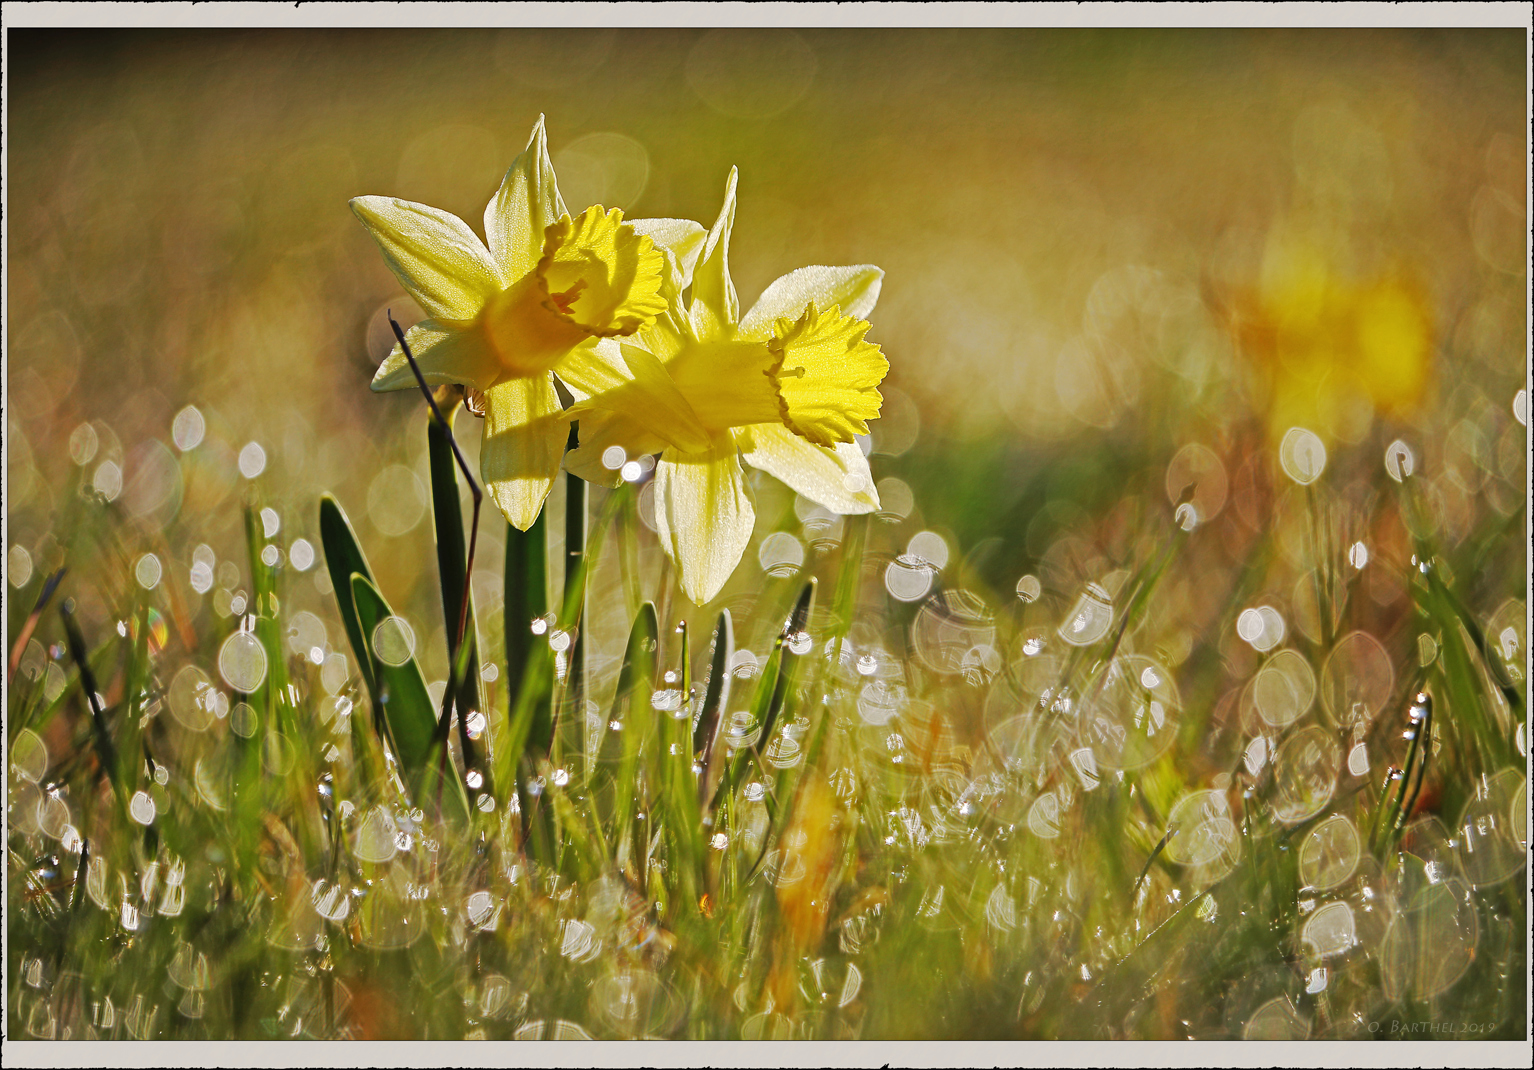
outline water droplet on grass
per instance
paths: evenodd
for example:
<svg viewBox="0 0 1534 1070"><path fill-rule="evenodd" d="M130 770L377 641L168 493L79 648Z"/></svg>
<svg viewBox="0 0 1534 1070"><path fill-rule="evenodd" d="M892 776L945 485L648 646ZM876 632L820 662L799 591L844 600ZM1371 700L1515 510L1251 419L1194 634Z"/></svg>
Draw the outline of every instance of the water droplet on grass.
<svg viewBox="0 0 1534 1070"><path fill-rule="evenodd" d="M156 807L154 801L146 791L138 791L132 796L128 807L130 815L135 821L143 825L149 825L153 822L156 815Z"/></svg>
<svg viewBox="0 0 1534 1070"><path fill-rule="evenodd" d="M758 549L758 561L763 570L770 575L779 576L791 575L803 565L805 558L804 545L793 535L786 532L774 532L763 539Z"/></svg>
<svg viewBox="0 0 1534 1070"><path fill-rule="evenodd" d="M884 576L884 585L889 594L899 602L912 602L923 598L931 588L933 581L933 575L930 569L905 557L901 557L887 565Z"/></svg>
<svg viewBox="0 0 1534 1070"><path fill-rule="evenodd" d="M49 756L46 746L40 737L30 729L23 729L17 736L11 747L11 767L20 779L33 783L41 782L49 766Z"/></svg>
<svg viewBox="0 0 1534 1070"><path fill-rule="evenodd" d="M1274 787L1272 805L1275 818L1286 824L1297 824L1320 812L1332 798L1341 761L1340 748L1330 732L1318 726L1311 726L1288 738L1279 749L1274 760Z"/></svg>
<svg viewBox="0 0 1534 1070"><path fill-rule="evenodd" d="M390 666L402 666L415 654L416 637L410 625L404 618L397 616L388 616L376 626L371 637L371 643L375 656L384 664Z"/></svg>
<svg viewBox="0 0 1534 1070"><path fill-rule="evenodd" d="M1280 464L1286 474L1295 482L1301 485L1307 485L1319 478L1326 466L1327 456L1325 446L1316 434L1304 428L1294 427L1287 432L1280 446L1279 453Z"/></svg>
<svg viewBox="0 0 1534 1070"><path fill-rule="evenodd" d="M87 421L77 426L71 434L69 441L69 450L71 459L76 465L83 466L89 463L95 456L99 447L99 439L94 427Z"/></svg>
<svg viewBox="0 0 1534 1070"><path fill-rule="evenodd" d="M1316 693L1315 676L1304 657L1294 650L1282 650L1273 655L1253 679L1253 703L1264 721L1276 727L1283 727L1292 723L1309 710Z"/></svg>
<svg viewBox="0 0 1534 1070"><path fill-rule="evenodd" d="M249 694L259 688L266 676L268 667L266 651L256 637L248 632L241 631L231 634L220 649L219 658L220 674L232 690Z"/></svg>
<svg viewBox="0 0 1534 1070"><path fill-rule="evenodd" d="M1394 440L1386 449L1384 459L1387 474L1395 481L1400 483L1413 474L1415 465L1415 457L1409 446L1401 440Z"/></svg>
<svg viewBox="0 0 1534 1070"><path fill-rule="evenodd" d="M1361 631L1354 631L1337 642L1323 666L1319 690L1323 707L1333 719L1344 726L1367 725L1389 700L1394 682L1394 671L1388 655L1375 637Z"/></svg>
<svg viewBox="0 0 1534 1070"><path fill-rule="evenodd" d="M315 563L315 553L312 545L306 539L298 539L291 546L289 550L289 560L295 569L301 572L308 570Z"/></svg>
<svg viewBox="0 0 1534 1070"><path fill-rule="evenodd" d="M111 461L105 461L96 470L92 479L92 488L109 502L115 500L121 492L123 484L122 473L118 465Z"/></svg>
<svg viewBox="0 0 1534 1070"><path fill-rule="evenodd" d="M205 421L200 411L195 407L189 405L179 411L173 419L172 428L172 438L178 450L185 452L194 448L202 442L205 432Z"/></svg>
<svg viewBox="0 0 1534 1070"><path fill-rule="evenodd" d="M11 586L18 588L24 587L30 579L33 572L33 563L30 553L22 546L17 544L12 546L7 556L9 579Z"/></svg>
<svg viewBox="0 0 1534 1070"><path fill-rule="evenodd" d="M1238 833L1227 798L1222 791L1205 790L1188 794L1173 807L1168 820L1168 830L1171 835L1162 851L1170 861L1191 866L1212 866L1233 853L1238 844Z"/></svg>
<svg viewBox="0 0 1534 1070"><path fill-rule="evenodd" d="M1025 605L1037 600L1042 591L1041 583L1037 577L1030 574L1021 577L1017 582L1015 589L1017 596Z"/></svg>
<svg viewBox="0 0 1534 1070"><path fill-rule="evenodd" d="M241 450L238 456L238 467L242 475L248 479L254 479L262 473L266 466L266 454L261 445L253 441L247 443Z"/></svg>
<svg viewBox="0 0 1534 1070"><path fill-rule="evenodd" d="M368 811L357 832L353 848L353 852L358 859L365 862L382 863L391 860L398 852L395 823L388 810L380 804Z"/></svg>
<svg viewBox="0 0 1534 1070"><path fill-rule="evenodd" d="M1066 642L1075 646L1085 646L1095 642L1106 635L1112 623L1113 613L1110 598L1102 588L1094 584L1088 584L1075 605L1065 618L1058 630L1059 636Z"/></svg>
<svg viewBox="0 0 1534 1070"><path fill-rule="evenodd" d="M230 730L242 738L249 738L253 736L259 726L259 716L254 708L245 702L236 703L231 711L229 718Z"/></svg>
<svg viewBox="0 0 1534 1070"><path fill-rule="evenodd" d="M1354 824L1344 815L1334 814L1315 827L1306 838L1300 849L1299 864L1301 878L1307 887L1319 890L1333 888L1351 876L1357 866L1360 855L1360 840Z"/></svg>

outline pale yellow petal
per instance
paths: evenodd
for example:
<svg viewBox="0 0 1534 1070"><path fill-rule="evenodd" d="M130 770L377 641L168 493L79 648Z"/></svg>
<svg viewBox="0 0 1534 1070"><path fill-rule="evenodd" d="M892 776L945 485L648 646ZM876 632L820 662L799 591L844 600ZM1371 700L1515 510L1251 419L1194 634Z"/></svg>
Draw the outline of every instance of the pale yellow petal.
<svg viewBox="0 0 1534 1070"><path fill-rule="evenodd" d="M691 282L695 266L702 252L708 232L695 221L683 219L653 218L627 221L636 233L649 237L666 256L670 273L669 281L672 291L678 296Z"/></svg>
<svg viewBox="0 0 1534 1070"><path fill-rule="evenodd" d="M566 470L588 481L606 486L616 486L622 481L621 464L644 455L661 453L668 445L634 420L621 414L597 412L583 415L578 422L579 447L565 454L564 461ZM623 451L621 459L608 457L606 452L616 446ZM617 460L617 465L610 464L610 460Z"/></svg>
<svg viewBox="0 0 1534 1070"><path fill-rule="evenodd" d="M691 311L694 330L699 338L722 337L732 331L739 319L739 301L728 269L728 249L736 208L737 170L732 166L727 182L724 199L719 215L709 232L702 256L693 274Z"/></svg>
<svg viewBox="0 0 1534 1070"><path fill-rule="evenodd" d="M544 306L555 315L593 336L626 336L653 322L667 307L667 299L660 293L667 269L666 259L650 238L636 233L624 220L618 208L605 213L599 206L591 206L575 220L563 215L546 229L542 256L535 271L545 295Z"/></svg>
<svg viewBox="0 0 1534 1070"><path fill-rule="evenodd" d="M655 478L656 530L662 545L677 565L683 591L694 604L704 605L716 596L739 563L752 534L754 514L733 440L725 434L706 453L684 454L668 448L657 465Z"/></svg>
<svg viewBox="0 0 1534 1070"><path fill-rule="evenodd" d="M428 320L411 327L406 333L406 339L428 385L460 384L482 391L488 390L500 373L500 366L482 331L473 327L444 326ZM377 370L370 388L377 392L417 388L417 382L400 346L396 343L394 349Z"/></svg>
<svg viewBox="0 0 1534 1070"><path fill-rule="evenodd" d="M486 488L509 523L525 531L535 522L559 469L569 431L549 374L528 378L512 379L496 384L485 393L485 424L480 456L481 472Z"/></svg>
<svg viewBox="0 0 1534 1070"><path fill-rule="evenodd" d="M547 148L544 120L540 115L525 149L512 164L496 194L485 208L484 224L489 248L502 273L503 285L508 285L533 270L543 251L544 232L548 226L566 213Z"/></svg>
<svg viewBox="0 0 1534 1070"><path fill-rule="evenodd" d="M379 245L388 266L431 319L467 321L475 319L489 298L502 289L499 273L483 243L461 219L439 209L394 198L371 196L354 198L349 205Z"/></svg>
<svg viewBox="0 0 1534 1070"><path fill-rule="evenodd" d="M660 361L644 349L620 343L615 360L612 347L583 347L572 352L557 366L556 373L581 398L568 414L578 419L587 413L600 411L621 414L643 426L666 443L689 453L708 449L710 437Z"/></svg>
<svg viewBox="0 0 1534 1070"><path fill-rule="evenodd" d="M879 500L866 457L857 443L837 443L832 449L816 445L797 435L781 424L759 424L738 429L735 433L745 462L777 478L799 494L836 513L857 514L877 511Z"/></svg>
<svg viewBox="0 0 1534 1070"><path fill-rule="evenodd" d="M743 336L765 338L772 333L775 321L781 318L797 319L811 301L821 308L839 307L843 315L858 319L867 319L876 304L881 289L884 272L871 264L844 267L812 266L801 268L782 276L769 285L754 305L741 320L740 331Z"/></svg>
<svg viewBox="0 0 1534 1070"><path fill-rule="evenodd" d="M768 347L777 359L769 371L779 395L782 420L791 430L820 445L831 446L867 432L867 421L877 417L883 399L876 389L889 367L878 346L864 341L868 323L842 315L835 307L820 313L812 301L797 320L779 319Z"/></svg>

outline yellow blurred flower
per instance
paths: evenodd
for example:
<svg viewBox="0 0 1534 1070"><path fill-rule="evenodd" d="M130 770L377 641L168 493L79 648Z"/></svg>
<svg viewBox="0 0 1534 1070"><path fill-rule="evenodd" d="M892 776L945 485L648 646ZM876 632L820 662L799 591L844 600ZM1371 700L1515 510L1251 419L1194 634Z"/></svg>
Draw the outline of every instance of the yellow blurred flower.
<svg viewBox="0 0 1534 1070"><path fill-rule="evenodd" d="M1426 396L1433 379L1433 320L1423 288L1402 272L1385 272L1363 279L1346 278L1318 240L1280 228L1269 239L1256 289L1235 302L1235 331L1242 350L1252 359L1267 383L1269 427L1277 437L1298 425L1328 436L1358 440L1375 413L1398 416L1410 413Z"/></svg>
<svg viewBox="0 0 1534 1070"><path fill-rule="evenodd" d="M874 266L804 267L774 281L743 317L728 268L728 248L735 210L736 171L731 170L720 215L711 229L695 272L673 256L663 290L670 307L630 341L602 349L611 359L607 381L572 384L578 399L568 414L580 418L580 446L566 458L569 470L595 482L615 483L619 477L609 451L619 446L624 456L662 452L656 471L656 527L664 548L678 566L683 593L700 606L715 597L740 560L754 527L754 512L744 481L741 458L829 509L844 514L871 512L879 506L866 458L854 440L878 414L883 399L876 389L889 367L878 346L863 340L884 273ZM680 296L690 281L689 300Z"/></svg>
<svg viewBox="0 0 1534 1070"><path fill-rule="evenodd" d="M631 335L667 308L660 289L668 258L645 229L595 205L572 219L559 196L541 116L524 151L512 165L484 214L485 243L461 219L440 210L394 198L370 196L352 199L351 208L376 240L391 270L429 317L407 331L407 339L428 385L460 384L484 395L485 425L481 450L481 474L493 499L511 524L525 530L534 522L558 472L569 432L550 373L559 370L580 382L584 365L600 363L595 351L602 339ZM371 381L374 391L416 388L414 377L398 344ZM662 241L703 235L701 226L682 221L644 220Z"/></svg>

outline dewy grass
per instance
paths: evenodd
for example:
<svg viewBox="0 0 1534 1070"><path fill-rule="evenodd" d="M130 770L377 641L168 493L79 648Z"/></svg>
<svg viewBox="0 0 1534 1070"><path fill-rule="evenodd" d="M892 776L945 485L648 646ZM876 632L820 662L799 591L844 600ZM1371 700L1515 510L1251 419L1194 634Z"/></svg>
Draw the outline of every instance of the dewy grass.
<svg viewBox="0 0 1534 1070"><path fill-rule="evenodd" d="M401 331L381 378L408 366L432 413L425 429L446 680L429 681L426 647L390 596L415 578L378 573L335 497L298 502L256 481L242 514L245 558L221 584L227 615L190 599L120 510L79 481L52 534L71 567L16 584L8 613L8 1031L34 1038L1334 1038L1526 1036L1527 630L1515 595L1527 509L1470 543L1440 538L1416 478L1400 464L1337 456L1236 443L1210 473L1102 517L1085 517L1000 595L979 549L909 526L904 507L882 506L853 430L884 367L864 337L878 269L803 269L768 288L780 325L742 319L726 263L734 182L714 230L666 219L641 234L613 216L584 215L591 254L650 279L613 308L580 311L591 279L513 307L494 262L465 283L430 272L430 243L410 245L404 201L364 205L396 270L430 279L446 326ZM581 367L575 431L552 430L602 486L567 475L562 543L543 503L555 475L504 441L481 466L501 508L480 517L480 488L454 434L459 411L519 392L453 347L461 334L493 348L525 336L557 340L520 383ZM552 272L572 241L539 129L498 197L532 196L548 219L548 264L516 226L493 232L498 257L516 237L522 273ZM761 422L753 399L677 364L718 346L781 392L783 427ZM317 530L330 592L326 619L298 609L299 530ZM740 456L799 492L777 523L753 523ZM483 523L505 547L502 574L478 585L474 558ZM1237 523L1224 472L1256 466L1281 486L1241 488ZM550 440L545 411L512 435ZM434 384L411 349L423 340L435 349ZM815 444L794 428L811 425L849 440ZM755 583L735 564L753 548L764 574ZM815 311L816 292L842 295L842 312ZM201 560L189 547L159 547L167 561ZM682 440L701 407L703 444Z"/></svg>

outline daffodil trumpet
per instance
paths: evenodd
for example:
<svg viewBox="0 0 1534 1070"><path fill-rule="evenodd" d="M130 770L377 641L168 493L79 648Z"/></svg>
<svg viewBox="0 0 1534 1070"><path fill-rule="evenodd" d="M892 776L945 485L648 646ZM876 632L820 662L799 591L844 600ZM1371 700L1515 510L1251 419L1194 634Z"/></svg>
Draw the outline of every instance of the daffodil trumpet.
<svg viewBox="0 0 1534 1070"><path fill-rule="evenodd" d="M561 465L568 429L553 382L555 371L571 385L606 375L606 363L596 353L600 342L632 335L666 310L661 283L669 265L686 261L687 249L701 244L702 226L681 220L624 221L621 210L592 206L572 218L560 197L540 117L524 152L515 160L485 211L483 242L463 220L440 210L393 197L356 197L350 205L379 246L390 269L428 317L408 330L379 368L371 384L375 392L407 388L415 381L403 347L407 340L424 383L462 385L477 397L485 419L480 457L481 477L501 512L518 530L527 530L537 517Z"/></svg>
<svg viewBox="0 0 1534 1070"><path fill-rule="evenodd" d="M656 530L689 599L701 606L714 598L739 563L754 527L754 512L740 460L778 478L800 494L842 515L873 512L879 504L866 458L855 440L878 415L883 400L877 389L889 367L878 346L864 341L884 273L874 266L804 267L774 281L743 317L728 267L728 248L735 213L737 174L732 168L720 214L708 234L684 301L685 276L671 254L661 291L668 307L628 339L596 348L607 374L599 381L600 366L584 365L589 378L576 384L562 374L578 399L566 415L580 418L581 444L565 458L567 469L595 482L615 484L623 461L634 455L660 453L655 473Z"/></svg>

